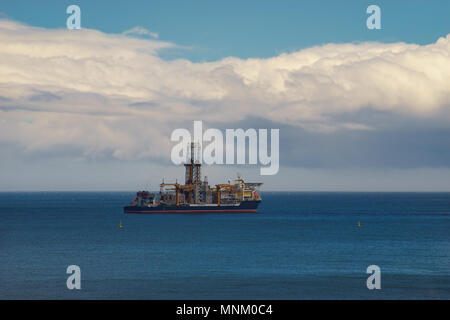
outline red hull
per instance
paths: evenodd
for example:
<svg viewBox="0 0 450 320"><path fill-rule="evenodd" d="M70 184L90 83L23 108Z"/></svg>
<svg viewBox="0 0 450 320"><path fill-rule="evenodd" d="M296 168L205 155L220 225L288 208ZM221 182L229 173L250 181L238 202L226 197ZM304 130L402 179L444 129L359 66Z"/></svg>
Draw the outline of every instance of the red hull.
<svg viewBox="0 0 450 320"><path fill-rule="evenodd" d="M255 213L258 211L255 209L239 209L235 210L213 210L209 211L205 210L171 210L151 211L134 211L126 210L125 213L128 214L130 213L135 214L140 214L161 213L213 213L217 212L248 213Z"/></svg>

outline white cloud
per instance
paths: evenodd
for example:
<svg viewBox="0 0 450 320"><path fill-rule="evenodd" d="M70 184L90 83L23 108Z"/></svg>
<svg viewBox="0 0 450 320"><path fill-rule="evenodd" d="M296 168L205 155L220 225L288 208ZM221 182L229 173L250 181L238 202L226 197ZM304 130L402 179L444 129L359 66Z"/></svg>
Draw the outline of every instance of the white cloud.
<svg viewBox="0 0 450 320"><path fill-rule="evenodd" d="M441 117L448 112L450 97L450 34L429 45L397 43L328 44L266 59L240 59L231 57L215 62L195 63L185 60L165 61L158 56L158 50L177 47L174 43L107 34L94 30L52 30L28 26L7 20L0 20L0 142L16 144L28 152L51 150L63 146L78 150L81 157L97 157L107 154L120 159L166 157L170 155L169 133L182 124L192 126L192 120L229 123L256 116L271 121L323 132L338 130L355 130L378 129L363 123L338 120L338 116L367 108L429 119ZM133 33L151 34L138 27Z"/></svg>
<svg viewBox="0 0 450 320"><path fill-rule="evenodd" d="M148 36L157 39L159 36L159 34L155 32L152 32L140 26L136 26L132 28L123 32L122 34L127 35L133 35Z"/></svg>

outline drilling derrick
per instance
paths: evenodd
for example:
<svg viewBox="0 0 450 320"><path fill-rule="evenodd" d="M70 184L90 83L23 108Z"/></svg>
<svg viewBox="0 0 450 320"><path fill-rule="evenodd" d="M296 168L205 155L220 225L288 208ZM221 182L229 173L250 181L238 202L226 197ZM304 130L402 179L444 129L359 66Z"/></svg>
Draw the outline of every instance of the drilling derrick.
<svg viewBox="0 0 450 320"><path fill-rule="evenodd" d="M186 191L185 195L188 203L192 204L196 204L200 203L201 196L200 191L202 183L201 178L201 171L200 154L201 150L199 145L191 141L190 148L190 155L188 159L186 164L184 164L185 168L185 186L192 186L192 190Z"/></svg>

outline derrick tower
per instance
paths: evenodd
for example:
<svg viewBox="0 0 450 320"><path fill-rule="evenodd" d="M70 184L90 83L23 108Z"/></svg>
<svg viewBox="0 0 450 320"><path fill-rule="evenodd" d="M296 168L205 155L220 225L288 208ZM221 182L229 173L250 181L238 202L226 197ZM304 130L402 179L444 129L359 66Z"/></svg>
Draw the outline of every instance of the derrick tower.
<svg viewBox="0 0 450 320"><path fill-rule="evenodd" d="M200 203L200 188L202 183L201 178L200 146L200 145L191 141L190 148L190 152L188 156L187 162L184 164L185 168L185 185L190 185L194 187L192 191L186 192L187 198L189 203Z"/></svg>

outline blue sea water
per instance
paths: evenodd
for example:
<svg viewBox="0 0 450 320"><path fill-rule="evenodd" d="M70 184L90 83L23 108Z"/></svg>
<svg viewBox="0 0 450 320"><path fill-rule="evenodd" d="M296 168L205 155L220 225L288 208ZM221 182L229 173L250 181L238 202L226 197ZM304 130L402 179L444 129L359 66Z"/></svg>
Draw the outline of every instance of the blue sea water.
<svg viewBox="0 0 450 320"><path fill-rule="evenodd" d="M16 193L0 193L0 298L7 299L325 299L450 299L450 193L262 193L263 201L257 214L182 214L124 215L121 209L135 196L129 192L50 192ZM381 269L381 290L368 290L366 284L368 265L378 265ZM66 268L73 264L81 267L81 290L68 290ZM118 228L121 220L124 228Z"/></svg>

